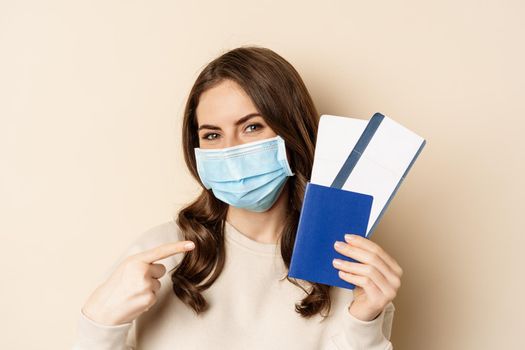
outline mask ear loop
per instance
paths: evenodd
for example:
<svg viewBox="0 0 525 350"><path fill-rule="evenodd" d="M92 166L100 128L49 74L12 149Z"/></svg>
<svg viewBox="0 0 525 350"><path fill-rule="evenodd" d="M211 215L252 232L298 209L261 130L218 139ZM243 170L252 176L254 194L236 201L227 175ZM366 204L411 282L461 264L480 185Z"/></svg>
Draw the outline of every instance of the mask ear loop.
<svg viewBox="0 0 525 350"><path fill-rule="evenodd" d="M208 183L204 181L205 177L205 173L204 169L201 165L201 156L197 148L194 148L195 162L196 162L197 172L199 176L201 182L204 186L206 190L210 190L212 188L211 187Z"/></svg>
<svg viewBox="0 0 525 350"><path fill-rule="evenodd" d="M279 137L278 144L279 144L278 151L278 156L281 163L284 167L286 171L287 176L294 176L295 174L291 169L288 159L288 156L286 147L284 139L280 136L276 136Z"/></svg>

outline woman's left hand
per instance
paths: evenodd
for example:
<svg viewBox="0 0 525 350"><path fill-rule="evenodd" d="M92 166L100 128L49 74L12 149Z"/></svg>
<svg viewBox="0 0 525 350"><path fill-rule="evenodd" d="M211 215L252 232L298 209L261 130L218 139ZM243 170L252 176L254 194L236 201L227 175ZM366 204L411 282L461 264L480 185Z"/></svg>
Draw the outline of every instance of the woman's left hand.
<svg viewBox="0 0 525 350"><path fill-rule="evenodd" d="M370 321L376 318L383 310L388 303L394 299L401 284L400 279L403 273L402 269L397 262L378 245L370 240L359 235L347 234L345 238L346 243L337 241L334 245L336 251L345 256L352 258L359 262L354 262L338 259L334 259L333 266L339 270L339 277L344 280L357 286L353 291L354 299L349 308L349 312L355 317L363 321Z"/></svg>

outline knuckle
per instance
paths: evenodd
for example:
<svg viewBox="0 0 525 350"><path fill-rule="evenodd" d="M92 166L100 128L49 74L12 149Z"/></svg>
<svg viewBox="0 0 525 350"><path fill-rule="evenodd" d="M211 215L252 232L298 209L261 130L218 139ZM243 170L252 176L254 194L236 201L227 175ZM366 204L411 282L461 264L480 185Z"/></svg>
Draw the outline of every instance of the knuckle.
<svg viewBox="0 0 525 350"><path fill-rule="evenodd" d="M396 289L400 288L401 284L401 282L400 278L395 278L393 281L394 286Z"/></svg>
<svg viewBox="0 0 525 350"><path fill-rule="evenodd" d="M141 261L134 259L133 259L129 261L128 266L134 271L140 274L144 274L147 270L147 266L144 265Z"/></svg>
<svg viewBox="0 0 525 350"><path fill-rule="evenodd" d="M142 276L147 277L145 276L149 276L150 270L150 265L145 263L140 263L138 269Z"/></svg>
<svg viewBox="0 0 525 350"><path fill-rule="evenodd" d="M364 265L363 269L365 274L369 276L373 274L375 269L373 266L369 265Z"/></svg>
<svg viewBox="0 0 525 350"><path fill-rule="evenodd" d="M141 275L140 266L136 260L131 259L125 263L124 268L125 273L129 275L130 276L139 276Z"/></svg>
<svg viewBox="0 0 525 350"><path fill-rule="evenodd" d="M150 292L146 293L143 299L144 306L148 306L154 303L156 298L155 293L154 294L151 290Z"/></svg>
<svg viewBox="0 0 525 350"><path fill-rule="evenodd" d="M345 255L349 254L352 250L350 249L353 247L349 246L346 242L341 248L341 250Z"/></svg>
<svg viewBox="0 0 525 350"><path fill-rule="evenodd" d="M144 289L148 290L152 290L154 286L153 281L152 279L145 279L143 282L143 286L145 287Z"/></svg>
<svg viewBox="0 0 525 350"><path fill-rule="evenodd" d="M375 245L369 250L375 255L380 255L382 252L382 248L377 245Z"/></svg>
<svg viewBox="0 0 525 350"><path fill-rule="evenodd" d="M363 279L363 285L366 286L370 286L372 282L372 281L368 276L364 276Z"/></svg>
<svg viewBox="0 0 525 350"><path fill-rule="evenodd" d="M145 282L147 279L148 272L147 269L141 266L139 266L134 270L135 272L137 277L141 282Z"/></svg>
<svg viewBox="0 0 525 350"><path fill-rule="evenodd" d="M387 302L394 299L396 296L396 292L392 290L391 290L386 293L387 300L388 298Z"/></svg>
<svg viewBox="0 0 525 350"><path fill-rule="evenodd" d="M136 265L137 261L134 257L135 256L128 256L123 260L123 264L126 266L132 266Z"/></svg>
<svg viewBox="0 0 525 350"><path fill-rule="evenodd" d="M145 277L143 277L140 282L140 289L143 291L150 291L152 288L152 284L151 279L149 279Z"/></svg>
<svg viewBox="0 0 525 350"><path fill-rule="evenodd" d="M371 265L377 264L378 262L378 256L374 253L370 254L370 255L368 259L368 263Z"/></svg>

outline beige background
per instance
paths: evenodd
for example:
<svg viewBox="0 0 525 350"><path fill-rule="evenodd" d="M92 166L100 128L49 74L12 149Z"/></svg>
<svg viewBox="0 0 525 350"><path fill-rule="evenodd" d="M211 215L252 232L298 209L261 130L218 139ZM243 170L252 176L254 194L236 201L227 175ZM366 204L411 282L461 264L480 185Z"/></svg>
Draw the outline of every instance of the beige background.
<svg viewBox="0 0 525 350"><path fill-rule="evenodd" d="M392 339L396 349L525 349L524 288L523 182L525 50L523 46L525 6L522 1L292 1L16 1L0 1L0 158L1 162L0 213L2 284L0 349L67 349L75 333L79 309L103 273L131 241L149 227L169 220L178 208L194 196L198 188L185 171L180 150L180 125L182 108L189 89L201 68L220 53L246 43L270 47L290 61L303 77L321 113L367 118L378 110L427 138L427 145L397 195L373 238L399 260L406 272L397 299Z"/></svg>

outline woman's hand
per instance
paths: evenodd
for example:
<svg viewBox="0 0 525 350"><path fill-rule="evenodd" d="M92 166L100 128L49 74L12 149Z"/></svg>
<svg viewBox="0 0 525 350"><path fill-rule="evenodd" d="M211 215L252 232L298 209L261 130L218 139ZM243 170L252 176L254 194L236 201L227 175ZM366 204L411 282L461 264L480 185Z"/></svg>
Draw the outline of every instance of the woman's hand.
<svg viewBox="0 0 525 350"><path fill-rule="evenodd" d="M98 323L106 325L117 325L131 322L148 309L157 302L156 292L160 289L161 283L157 280L165 274L167 268L162 264L154 262L176 254L194 249L194 243L190 241L179 241L164 244L143 252L128 256L119 264L105 282L98 287L88 299L82 309L85 316Z"/></svg>
<svg viewBox="0 0 525 350"><path fill-rule="evenodd" d="M336 251L345 256L352 258L359 262L352 262L339 259L334 259L333 266L339 270L339 277L344 280L355 285L355 289L353 290L354 300L349 308L349 312L355 317L364 321L370 321L376 318L383 310L386 305L395 298L397 291L401 285L400 280L403 273L402 269L397 262L378 245L370 240L358 235L346 234L345 239L346 243L337 241L334 245Z"/></svg>

